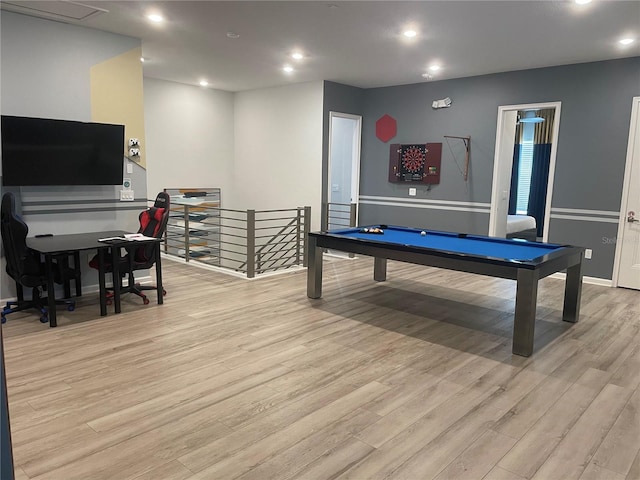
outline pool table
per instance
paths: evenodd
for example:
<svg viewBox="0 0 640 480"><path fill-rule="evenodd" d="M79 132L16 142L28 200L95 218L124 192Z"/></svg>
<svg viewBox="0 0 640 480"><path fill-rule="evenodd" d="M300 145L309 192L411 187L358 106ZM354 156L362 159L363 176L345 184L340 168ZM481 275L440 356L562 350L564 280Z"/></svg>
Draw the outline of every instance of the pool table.
<svg viewBox="0 0 640 480"><path fill-rule="evenodd" d="M516 280L517 282L512 352L517 355L530 356L533 352L538 280L554 273L566 270L563 316L565 322L578 322L582 284L582 268L584 248L580 247L453 233L394 226L380 225L309 233L308 251L307 296L313 300L322 296L322 275L323 249L330 249L374 257L374 281L385 281L387 259ZM382 230L382 234L363 232L377 227Z"/></svg>

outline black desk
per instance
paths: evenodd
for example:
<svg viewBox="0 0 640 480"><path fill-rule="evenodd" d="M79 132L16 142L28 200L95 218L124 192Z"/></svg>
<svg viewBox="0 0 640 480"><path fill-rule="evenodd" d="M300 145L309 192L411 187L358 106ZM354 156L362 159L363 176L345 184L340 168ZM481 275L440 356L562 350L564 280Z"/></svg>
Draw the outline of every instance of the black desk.
<svg viewBox="0 0 640 480"><path fill-rule="evenodd" d="M137 240L133 242L124 239L120 242L99 242L100 238L118 237L131 232L117 231L96 232L50 236L37 238L33 237L27 238L27 246L32 250L44 255L46 271L48 296L48 312L50 327L57 327L56 308L54 290L54 278L52 262L54 255L74 253L74 265L77 269L79 262L79 251L97 250L99 262L100 315L104 317L107 313L106 302L106 283L105 254L111 247L112 274L114 293L114 299L115 313L120 313L121 309L120 294L119 247L131 247L133 243L137 245L148 243L160 242L160 239ZM158 304L163 304L160 248L157 248L155 262L156 278L158 289ZM80 294L79 280L76 282L76 295ZM69 293L69 289L65 287L65 296Z"/></svg>

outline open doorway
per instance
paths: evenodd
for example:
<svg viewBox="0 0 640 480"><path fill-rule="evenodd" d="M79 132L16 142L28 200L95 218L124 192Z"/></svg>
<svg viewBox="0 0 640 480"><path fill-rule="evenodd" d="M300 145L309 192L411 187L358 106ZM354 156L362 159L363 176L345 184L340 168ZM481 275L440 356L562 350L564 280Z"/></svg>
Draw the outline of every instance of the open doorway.
<svg viewBox="0 0 640 480"><path fill-rule="evenodd" d="M335 112L330 112L328 166L328 190L327 194L328 204L325 214L325 225L328 230L348 227L352 224L357 224L357 207L359 192L360 153L361 143L361 116Z"/></svg>
<svg viewBox="0 0 640 480"><path fill-rule="evenodd" d="M491 207L489 230L489 236L517 238L533 241L547 241L548 232L560 115L560 102L549 103L503 106L499 107Z"/></svg>
<svg viewBox="0 0 640 480"><path fill-rule="evenodd" d="M361 116L331 111L329 121L328 182L327 203L323 209L321 221L323 230L331 230L347 228L351 226L357 225L361 140ZM352 258L354 254L328 250L328 255Z"/></svg>

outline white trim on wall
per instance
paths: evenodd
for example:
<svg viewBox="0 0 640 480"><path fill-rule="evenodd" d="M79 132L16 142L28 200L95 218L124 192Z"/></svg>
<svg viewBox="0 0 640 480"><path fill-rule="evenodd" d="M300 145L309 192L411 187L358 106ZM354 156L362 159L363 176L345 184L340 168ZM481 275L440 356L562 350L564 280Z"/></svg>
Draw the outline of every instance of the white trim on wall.
<svg viewBox="0 0 640 480"><path fill-rule="evenodd" d="M406 208L414 208L440 210L461 211L490 214L490 204L486 203L476 202L450 201L446 200L416 199L409 199L397 197L373 196L362 195L358 198L361 204L377 205L392 206Z"/></svg>
<svg viewBox="0 0 640 480"><path fill-rule="evenodd" d="M607 211L583 209L557 208L552 208L550 216L553 219L557 219L592 222L611 223L618 223L619 211Z"/></svg>

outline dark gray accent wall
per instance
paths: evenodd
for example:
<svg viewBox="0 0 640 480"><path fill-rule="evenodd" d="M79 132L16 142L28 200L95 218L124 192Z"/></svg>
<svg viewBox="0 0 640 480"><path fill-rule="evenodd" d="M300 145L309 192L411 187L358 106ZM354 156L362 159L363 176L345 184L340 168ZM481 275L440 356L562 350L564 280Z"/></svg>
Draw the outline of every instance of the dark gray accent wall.
<svg viewBox="0 0 640 480"><path fill-rule="evenodd" d="M363 134L360 195L408 198L408 187L417 187L417 199L490 203L498 106L562 101L552 207L618 212L620 206L632 102L633 97L640 95L640 56L623 59L512 72L474 77L363 90ZM428 190L427 186L390 183L388 177L389 143L421 143L443 142L441 183ZM576 221L556 219L550 224L549 241L569 243L593 248L594 260L586 263L585 275L611 279L613 264L613 250L610 245L592 244L588 240L610 235L611 225L591 221L575 229ZM442 210L412 209L401 214L408 224L429 225L436 229L473 230L479 225L488 224L488 216L484 213L472 214L482 216L477 221L452 225L450 218L444 219ZM375 138L375 121L386 113L397 119L398 135L386 144ZM471 161L468 182L464 181L459 170L463 166L464 154L462 142L450 141L453 153L449 149L443 135L471 136ZM380 207L365 202L360 205L360 223L393 223L394 215L390 210L388 218L382 219ZM446 97L453 99L451 108L432 110L432 102ZM465 217L451 214L452 219Z"/></svg>
<svg viewBox="0 0 640 480"><path fill-rule="evenodd" d="M328 184L327 172L328 158L329 132L329 114L331 111L356 115L362 115L363 107L363 89L328 81L325 81L323 91L323 135L322 158L323 166L322 191L322 204L326 204L327 200Z"/></svg>

